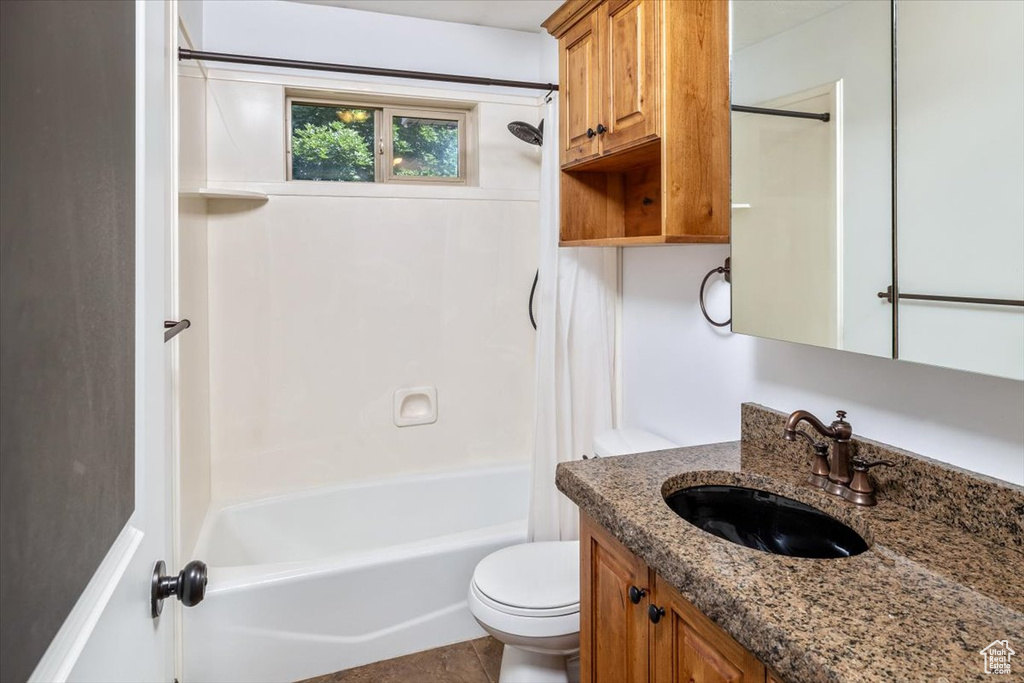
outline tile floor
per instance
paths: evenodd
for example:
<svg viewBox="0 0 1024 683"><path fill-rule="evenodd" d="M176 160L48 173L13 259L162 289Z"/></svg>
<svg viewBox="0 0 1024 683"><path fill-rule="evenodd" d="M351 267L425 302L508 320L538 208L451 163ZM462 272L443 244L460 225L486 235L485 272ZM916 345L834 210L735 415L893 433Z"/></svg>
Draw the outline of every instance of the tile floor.
<svg viewBox="0 0 1024 683"><path fill-rule="evenodd" d="M307 680L302 683L497 683L502 655L502 644L493 638L485 637L388 660Z"/></svg>

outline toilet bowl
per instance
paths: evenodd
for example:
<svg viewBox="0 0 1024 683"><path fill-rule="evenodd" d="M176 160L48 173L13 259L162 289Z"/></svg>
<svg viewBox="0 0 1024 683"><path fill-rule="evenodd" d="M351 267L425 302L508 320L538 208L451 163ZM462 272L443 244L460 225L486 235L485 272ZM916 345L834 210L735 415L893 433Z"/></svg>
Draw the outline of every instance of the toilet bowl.
<svg viewBox="0 0 1024 683"><path fill-rule="evenodd" d="M529 543L508 547L491 554L478 564L471 582L468 600L471 613L484 630L505 644L499 681L503 683L563 683L567 682L566 658L579 651L579 541Z"/></svg>
<svg viewBox="0 0 1024 683"><path fill-rule="evenodd" d="M482 628L505 645L498 683L563 683L578 679L578 661L580 618L579 541L555 541L528 543L507 547L489 555L476 566L469 588L468 602L471 613ZM595 455L606 456L671 448L675 445L654 435L638 430L613 430L594 439Z"/></svg>

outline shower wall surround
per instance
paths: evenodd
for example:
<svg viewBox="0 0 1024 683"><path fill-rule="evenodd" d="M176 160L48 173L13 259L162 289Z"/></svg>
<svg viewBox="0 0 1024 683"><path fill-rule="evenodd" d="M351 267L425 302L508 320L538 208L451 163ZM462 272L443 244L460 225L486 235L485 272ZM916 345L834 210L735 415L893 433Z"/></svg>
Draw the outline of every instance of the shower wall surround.
<svg viewBox="0 0 1024 683"><path fill-rule="evenodd" d="M359 78L336 80L315 73L243 67L224 69L213 63L205 73L184 62L181 81L181 184L267 192L267 202L180 198L180 311L194 322L181 344L181 545L191 550L209 501L246 499L376 477L528 460L532 444L534 334L526 311L537 257L539 150L511 137L505 126L511 120L540 121L540 93ZM265 1L207 2L181 1L181 45L206 50L541 81L557 81L555 42L544 35L298 3ZM474 102L478 134L478 187L393 186L286 182L284 94L288 88ZM424 385L437 389L437 422L400 429L393 422L394 391Z"/></svg>
<svg viewBox="0 0 1024 683"><path fill-rule="evenodd" d="M179 316L190 320L191 326L186 333L178 335L175 345L178 355L177 390L179 410L177 438L179 456L178 533L182 557L190 558L210 501L210 420L208 306L208 232L206 199L179 194L177 256L178 301L177 308ZM179 112L179 186L184 187L200 187L206 184L207 166L206 143L206 79L196 66L182 65L178 77ZM178 39L184 43L202 33L199 18L185 12L186 8L194 9L194 5L181 5L179 9L188 38L181 32Z"/></svg>
<svg viewBox="0 0 1024 683"><path fill-rule="evenodd" d="M211 70L207 93L208 184L268 192L266 203L221 200L208 202L211 485L214 500L248 498L381 476L527 460L531 450L535 334L526 311L537 258L539 151L508 134L508 120L538 121L537 97L461 93L396 86L393 94L441 99L473 97L479 133L479 187L386 186L367 184L285 181L285 89L365 90L366 84ZM392 420L395 390L424 386L437 388L437 422L401 429Z"/></svg>

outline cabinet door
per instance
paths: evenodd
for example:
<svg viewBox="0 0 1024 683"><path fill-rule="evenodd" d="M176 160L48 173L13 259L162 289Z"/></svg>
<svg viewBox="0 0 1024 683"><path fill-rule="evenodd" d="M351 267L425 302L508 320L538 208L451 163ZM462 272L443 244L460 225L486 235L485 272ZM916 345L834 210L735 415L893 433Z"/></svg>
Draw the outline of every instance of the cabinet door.
<svg viewBox="0 0 1024 683"><path fill-rule="evenodd" d="M560 122L562 145L561 163L565 165L597 155L599 151L599 137L595 131L600 113L601 91L599 39L598 34L599 12L594 11L579 21L560 38Z"/></svg>
<svg viewBox="0 0 1024 683"><path fill-rule="evenodd" d="M766 672L764 666L749 652L702 614L673 588L657 576L652 603L666 611L652 630L654 641L653 680L658 683L761 683L765 681Z"/></svg>
<svg viewBox="0 0 1024 683"><path fill-rule="evenodd" d="M597 11L601 18L601 44L603 83L601 123L607 130L601 134L601 153L606 154L659 136L660 62L660 40L661 0L610 0Z"/></svg>
<svg viewBox="0 0 1024 683"><path fill-rule="evenodd" d="M648 592L648 567L585 515L581 515L581 660L580 665L581 683L647 683L649 667L647 595L635 605L630 598L630 587Z"/></svg>

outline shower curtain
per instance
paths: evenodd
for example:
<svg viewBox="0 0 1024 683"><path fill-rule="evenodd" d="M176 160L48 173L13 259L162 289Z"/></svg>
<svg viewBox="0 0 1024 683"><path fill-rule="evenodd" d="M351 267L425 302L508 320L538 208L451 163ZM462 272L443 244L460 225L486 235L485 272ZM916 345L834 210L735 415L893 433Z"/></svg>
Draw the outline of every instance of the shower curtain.
<svg viewBox="0 0 1024 683"><path fill-rule="evenodd" d="M535 436L528 536L530 541L569 540L578 538L578 512L576 506L555 488L555 467L560 462L575 460L592 451L593 436L612 428L614 408L614 372L615 298L617 275L617 261L615 248L559 248L559 136L557 95L551 95L544 114L545 127L542 154L540 206L540 242L536 360Z"/></svg>

